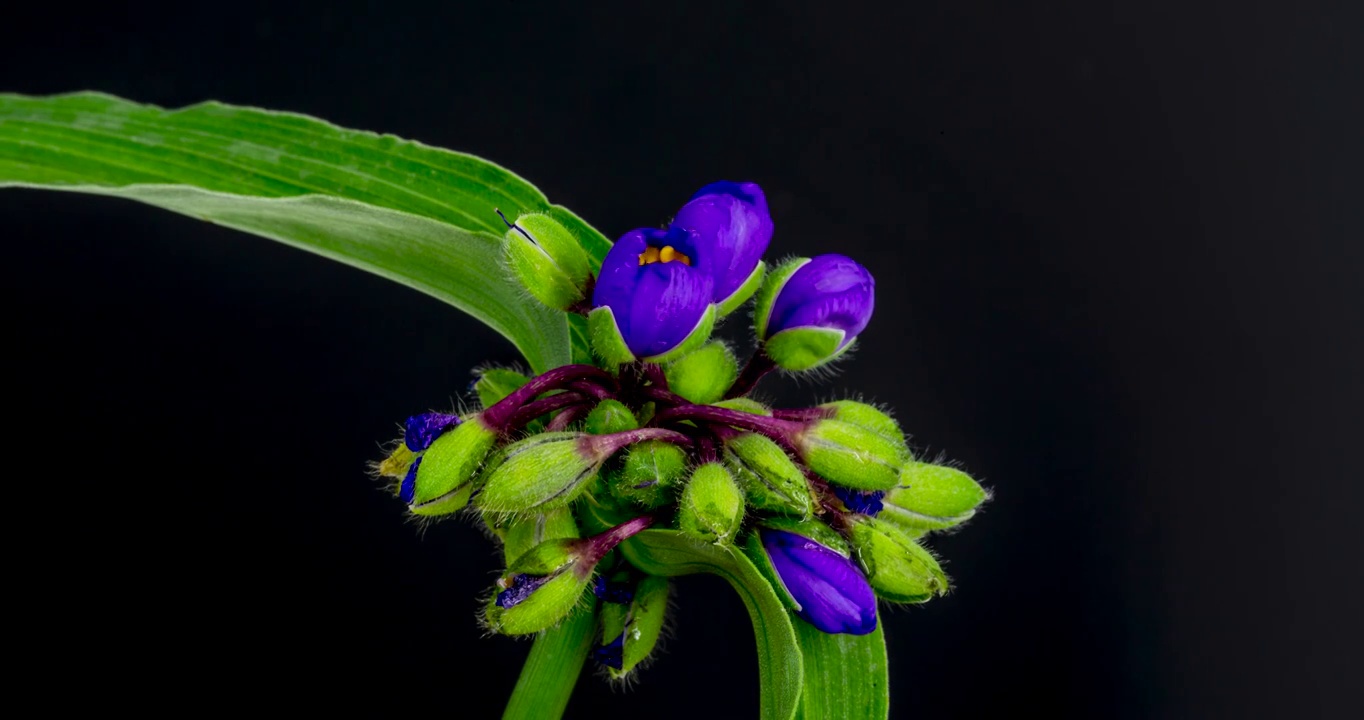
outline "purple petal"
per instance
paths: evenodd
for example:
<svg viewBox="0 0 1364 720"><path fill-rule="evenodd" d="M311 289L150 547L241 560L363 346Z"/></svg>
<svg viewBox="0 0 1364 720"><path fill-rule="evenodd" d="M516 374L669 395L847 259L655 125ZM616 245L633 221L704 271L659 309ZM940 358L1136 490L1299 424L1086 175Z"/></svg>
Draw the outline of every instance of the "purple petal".
<svg viewBox="0 0 1364 720"><path fill-rule="evenodd" d="M779 530L762 530L762 542L782 583L801 608L797 615L824 632L860 635L872 632L876 626L876 597L865 577L852 561L835 551L801 535Z"/></svg>
<svg viewBox="0 0 1364 720"><path fill-rule="evenodd" d="M859 491L839 486L831 485L834 493L845 505L850 512L865 514L873 517L883 510L884 506L882 499L885 495L886 491Z"/></svg>
<svg viewBox="0 0 1364 720"><path fill-rule="evenodd" d="M597 648L592 651L593 659L604 666L618 670L623 668L623 645L625 637L623 632L608 644Z"/></svg>
<svg viewBox="0 0 1364 720"><path fill-rule="evenodd" d="M418 470L424 456L419 456L413 461L400 485L398 494L401 501L410 505L413 501L415 497L415 484Z"/></svg>
<svg viewBox="0 0 1364 720"><path fill-rule="evenodd" d="M616 316L618 324L624 321L625 309L630 307L639 274L639 256L648 246L648 233L656 232L648 229L636 229L624 235L613 245L604 260L594 288L593 307L611 307Z"/></svg>
<svg viewBox="0 0 1364 720"><path fill-rule="evenodd" d="M773 227L764 194L758 185L751 183L717 182L703 187L677 214L672 225L694 231L698 237L697 265L712 275L715 283L715 299L720 302L733 294L752 273L770 243Z"/></svg>
<svg viewBox="0 0 1364 720"><path fill-rule="evenodd" d="M442 434L461 423L460 418L456 415L433 412L409 417L406 423L404 441L409 450L416 452L425 451Z"/></svg>
<svg viewBox="0 0 1364 720"><path fill-rule="evenodd" d="M863 266L842 255L830 254L815 257L797 270L781 289L773 305L767 328L768 337L786 329L801 327L814 327L836 329L845 331L844 346L866 328L874 307L874 281L871 275Z"/></svg>
<svg viewBox="0 0 1364 720"><path fill-rule="evenodd" d="M514 575L507 588L498 593L496 597L496 604L503 609L509 609L520 603L530 596L537 589L552 577L523 574Z"/></svg>
<svg viewBox="0 0 1364 720"><path fill-rule="evenodd" d="M625 335L627 345L636 356L649 357L664 353L678 346L696 326L711 304L713 283L710 277L677 261L642 266L636 293L629 310L628 331Z"/></svg>

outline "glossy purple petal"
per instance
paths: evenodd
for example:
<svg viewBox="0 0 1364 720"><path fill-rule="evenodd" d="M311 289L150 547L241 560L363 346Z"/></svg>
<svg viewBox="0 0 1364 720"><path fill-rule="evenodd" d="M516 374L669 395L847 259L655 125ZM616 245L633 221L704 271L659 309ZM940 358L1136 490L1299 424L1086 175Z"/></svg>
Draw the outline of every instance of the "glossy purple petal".
<svg viewBox="0 0 1364 720"><path fill-rule="evenodd" d="M415 484L418 471L421 463L424 456L418 456L411 464L404 478L400 484L398 494L401 501L410 505L415 498Z"/></svg>
<svg viewBox="0 0 1364 720"><path fill-rule="evenodd" d="M419 452L427 449L440 435L456 426L461 422L458 416L452 414L436 413L432 412L409 417L406 423L404 441L410 451Z"/></svg>
<svg viewBox="0 0 1364 720"><path fill-rule="evenodd" d="M802 608L796 614L823 632L862 635L872 632L876 627L876 597L866 578L852 560L827 547L801 535L785 531L766 529L761 531L762 543L784 587Z"/></svg>
<svg viewBox="0 0 1364 720"><path fill-rule="evenodd" d="M764 195L756 183L716 182L704 187L678 212L672 223L673 227L687 228L697 233L699 246L696 265L712 275L715 285L714 292L716 302L725 300L736 291L752 273L770 243L774 228Z"/></svg>
<svg viewBox="0 0 1364 720"><path fill-rule="evenodd" d="M595 307L610 307L627 346L636 356L649 357L665 353L680 344L697 325L713 300L713 279L701 269L678 262L662 262L640 265L638 257L648 246L661 247L670 245L693 258L704 250L697 245L695 234L679 229L669 231L642 229L625 234L613 247L605 259L594 292L593 303Z"/></svg>
<svg viewBox="0 0 1364 720"><path fill-rule="evenodd" d="M874 281L869 271L858 263L842 255L829 254L815 257L797 270L781 289L772 307L767 328L768 337L783 330L800 327L816 327L844 330L843 346L866 328L874 307Z"/></svg>

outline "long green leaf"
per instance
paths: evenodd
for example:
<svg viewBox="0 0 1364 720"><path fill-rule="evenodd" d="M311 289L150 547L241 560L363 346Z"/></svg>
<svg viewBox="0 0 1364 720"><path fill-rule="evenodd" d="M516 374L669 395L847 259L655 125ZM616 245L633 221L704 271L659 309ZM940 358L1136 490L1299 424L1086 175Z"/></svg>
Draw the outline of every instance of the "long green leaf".
<svg viewBox="0 0 1364 720"><path fill-rule="evenodd" d="M801 697L803 671L801 653L789 614L768 582L746 556L729 546L702 545L675 530L646 530L622 544L621 549L630 562L646 572L657 575L670 576L700 573L715 573L730 583L744 602L754 627L759 663L761 717L765 720L788 720L795 716Z"/></svg>
<svg viewBox="0 0 1364 720"><path fill-rule="evenodd" d="M550 212L577 233L594 258L602 258L610 242L571 212L551 204L536 188L512 173L482 159L384 135L343 129L310 117L210 102L170 111L94 92L47 97L0 94L0 187L31 187L126 197L284 242L379 274L429 294L474 315L514 342L537 372L571 361L571 343L564 315L539 307L501 271L498 244L504 229L495 207L511 216L528 211Z"/></svg>
<svg viewBox="0 0 1364 720"><path fill-rule="evenodd" d="M503 720L554 720L561 717L569 701L591 646L595 629L595 596L590 591L584 595L589 605L578 610L558 626L542 632L536 638L503 715Z"/></svg>
<svg viewBox="0 0 1364 720"><path fill-rule="evenodd" d="M800 619L794 622L804 661L805 684L798 716L801 720L886 720L889 710L888 665L882 625L878 617L877 628L872 633L861 636L825 633Z"/></svg>

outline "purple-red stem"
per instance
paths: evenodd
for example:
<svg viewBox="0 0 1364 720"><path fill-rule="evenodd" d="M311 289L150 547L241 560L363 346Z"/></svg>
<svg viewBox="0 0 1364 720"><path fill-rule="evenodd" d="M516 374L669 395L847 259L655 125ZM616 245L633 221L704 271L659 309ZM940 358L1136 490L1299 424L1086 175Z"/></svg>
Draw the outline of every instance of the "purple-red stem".
<svg viewBox="0 0 1364 720"><path fill-rule="evenodd" d="M509 433L519 429L536 418L555 411L585 402L589 399L581 394L574 392L563 392L525 404L505 420L501 432Z"/></svg>
<svg viewBox="0 0 1364 720"><path fill-rule="evenodd" d="M481 415L482 422L491 429L504 433L510 430L509 421L518 411L535 397L545 392L562 388L578 380L594 378L609 382L611 375L591 365L579 364L559 367L542 374L532 379L526 384L484 411Z"/></svg>
<svg viewBox="0 0 1364 720"><path fill-rule="evenodd" d="M804 423L747 413L714 406L689 404L662 410L657 413L652 422L658 424L687 420L706 422L729 426L757 432L790 446L798 435L806 429Z"/></svg>
<svg viewBox="0 0 1364 720"><path fill-rule="evenodd" d="M635 535L651 526L655 520L652 515L643 515L611 528L600 534L579 541L581 550L580 561L577 567L579 572L584 574L589 573L598 562L621 542Z"/></svg>
<svg viewBox="0 0 1364 720"><path fill-rule="evenodd" d="M776 367L774 361L766 355L763 349L759 348L746 364L739 376L726 395L726 399L745 396L754 389L759 381Z"/></svg>

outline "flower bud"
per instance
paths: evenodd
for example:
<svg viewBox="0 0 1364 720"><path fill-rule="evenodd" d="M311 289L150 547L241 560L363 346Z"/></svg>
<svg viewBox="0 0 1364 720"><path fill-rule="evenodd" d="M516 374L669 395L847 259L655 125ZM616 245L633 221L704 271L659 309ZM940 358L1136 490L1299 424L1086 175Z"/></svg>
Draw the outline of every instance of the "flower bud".
<svg viewBox="0 0 1364 720"><path fill-rule="evenodd" d="M563 539L575 539L580 537L578 526L569 507L560 507L546 512L522 518L509 516L502 517L490 516L493 521L490 525L502 537L505 562L510 565L526 552L545 541Z"/></svg>
<svg viewBox="0 0 1364 720"><path fill-rule="evenodd" d="M742 520L744 508L744 495L728 470L718 463L707 463L695 469L682 494L679 504L678 526L681 531L698 540L714 544L732 542Z"/></svg>
<svg viewBox="0 0 1364 720"><path fill-rule="evenodd" d="M556 539L542 542L520 556L496 582L497 591L486 608L485 619L488 626L494 632L511 635L534 633L556 624L572 610L587 588L594 569L603 556L623 540L649 526L652 518L642 517L627 522L598 535L583 539Z"/></svg>
<svg viewBox="0 0 1364 720"><path fill-rule="evenodd" d="M778 366L789 371L805 371L824 365L845 353L870 320L874 304L874 282L870 273L858 263L842 255L820 255L812 259L796 258L770 272L758 294L755 312L755 327L766 354Z"/></svg>
<svg viewBox="0 0 1364 720"><path fill-rule="evenodd" d="M604 399L588 415L583 423L585 432L595 435L603 435L637 429L640 425L633 412L621 402L613 399Z"/></svg>
<svg viewBox="0 0 1364 720"><path fill-rule="evenodd" d="M685 228L695 233L696 263L714 278L714 300L722 317L742 305L761 285L764 267L760 259L769 243L774 229L763 191L756 183L721 181L702 187L674 217L672 226Z"/></svg>
<svg viewBox="0 0 1364 720"><path fill-rule="evenodd" d="M775 441L755 433L746 433L726 441L727 461L744 491L749 503L757 509L790 514L809 519L814 506L814 501L810 487L804 473Z"/></svg>
<svg viewBox="0 0 1364 720"><path fill-rule="evenodd" d="M575 432L555 432L534 435L507 446L490 460L486 471L487 481L475 500L476 505L487 512L506 513L541 512L566 505L576 499L587 482L596 475L604 458L596 457L583 442L586 434Z"/></svg>
<svg viewBox="0 0 1364 720"><path fill-rule="evenodd" d="M962 523L971 518L980 504L989 499L989 493L967 474L951 467L911 461L903 467L897 487L885 496L882 517L918 533L948 528Z"/></svg>
<svg viewBox="0 0 1364 720"><path fill-rule="evenodd" d="M413 462L400 488L400 496L407 502L412 513L424 516L444 515L458 511L467 505L474 487L478 469L491 450L497 438L497 433L485 426L479 415L472 415L452 430L435 439L427 450Z"/></svg>
<svg viewBox="0 0 1364 720"><path fill-rule="evenodd" d="M425 450L441 435L461 423L460 419L457 415L432 412L410 417L405 424L404 444L414 452L420 452Z"/></svg>
<svg viewBox="0 0 1364 720"><path fill-rule="evenodd" d="M798 439L800 449L807 465L816 472L833 483L860 490L887 490L898 485L900 469L911 457L903 441L892 439L858 425L839 420L816 420Z"/></svg>
<svg viewBox="0 0 1364 720"><path fill-rule="evenodd" d="M736 397L711 403L713 406L757 415L770 416L773 414L771 408L759 402L746 397Z"/></svg>
<svg viewBox="0 0 1364 720"><path fill-rule="evenodd" d="M731 350L722 342L712 342L686 355L666 367L665 374L670 390L693 403L705 405L721 400L733 384L738 374L738 364Z"/></svg>
<svg viewBox="0 0 1364 720"><path fill-rule="evenodd" d="M880 597L896 602L915 603L925 602L935 595L945 594L948 588L948 580L936 559L896 524L864 515L853 516L851 531L852 542L869 583Z"/></svg>
<svg viewBox="0 0 1364 720"><path fill-rule="evenodd" d="M546 306L559 310L565 310L584 299L586 286L590 276L590 263L586 252L573 234L548 215L534 213L520 216L505 234L504 252L507 263L513 275L530 294Z"/></svg>
<svg viewBox="0 0 1364 720"><path fill-rule="evenodd" d="M685 477L687 469L687 457L685 451L671 443L655 440L637 444L629 448L620 467L611 484L611 492L618 498L635 504L646 509L654 509L669 503L675 496L676 490Z"/></svg>
<svg viewBox="0 0 1364 720"><path fill-rule="evenodd" d="M613 680L623 679L651 653L657 643L664 624L671 586L665 577L645 576L635 588L632 599L622 605L608 601L601 604L599 612L602 630L601 643L592 653L594 659L605 667Z"/></svg>
<svg viewBox="0 0 1364 720"><path fill-rule="evenodd" d="M864 575L850 558L846 543L831 529L817 521L795 523L771 521L750 535L744 549L797 616L824 632L863 635L875 630L877 621L876 596Z"/></svg>
<svg viewBox="0 0 1364 720"><path fill-rule="evenodd" d="M829 418L850 423L874 432L886 438L902 444L907 441L898 423L888 414L871 405L851 400L843 400L823 404L818 407L829 413Z"/></svg>
<svg viewBox="0 0 1364 720"><path fill-rule="evenodd" d="M479 377L474 385L474 389L484 409L492 406L529 382L530 378L523 374L515 371L499 368L488 368L479 372Z"/></svg>

